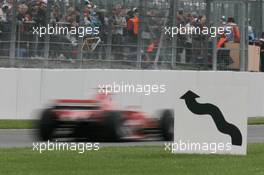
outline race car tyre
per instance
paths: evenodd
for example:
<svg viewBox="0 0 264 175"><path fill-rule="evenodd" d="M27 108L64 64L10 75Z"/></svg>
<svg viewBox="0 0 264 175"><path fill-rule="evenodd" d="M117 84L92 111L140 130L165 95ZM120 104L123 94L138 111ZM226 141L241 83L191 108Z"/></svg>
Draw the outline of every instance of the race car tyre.
<svg viewBox="0 0 264 175"><path fill-rule="evenodd" d="M122 114L119 112L111 111L113 112L106 112L104 118L105 118L104 125L105 141L111 142L110 141L116 142L121 141L122 137L124 136L123 127L123 123Z"/></svg>
<svg viewBox="0 0 264 175"><path fill-rule="evenodd" d="M56 116L54 112L53 113L51 109L48 109L44 110L41 116L41 118L39 122L39 136L42 141L45 141L52 140L54 131L55 131L56 127L56 119L55 121Z"/></svg>
<svg viewBox="0 0 264 175"><path fill-rule="evenodd" d="M163 139L166 141L172 141L174 136L174 114L172 110L164 110L163 112L162 110L160 121L160 127L162 134Z"/></svg>

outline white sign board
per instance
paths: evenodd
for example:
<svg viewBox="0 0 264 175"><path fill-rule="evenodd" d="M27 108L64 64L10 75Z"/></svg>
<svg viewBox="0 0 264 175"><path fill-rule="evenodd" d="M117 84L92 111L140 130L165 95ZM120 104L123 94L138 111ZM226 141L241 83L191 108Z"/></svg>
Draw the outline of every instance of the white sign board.
<svg viewBox="0 0 264 175"><path fill-rule="evenodd" d="M236 154L245 155L247 152L247 126L248 104L248 88L241 84L238 83L241 82L234 77L230 79L233 81L221 85L210 81L202 83L195 81L196 86L189 87L181 85L176 102L175 113L174 143L171 145L173 153L187 153L210 154Z"/></svg>

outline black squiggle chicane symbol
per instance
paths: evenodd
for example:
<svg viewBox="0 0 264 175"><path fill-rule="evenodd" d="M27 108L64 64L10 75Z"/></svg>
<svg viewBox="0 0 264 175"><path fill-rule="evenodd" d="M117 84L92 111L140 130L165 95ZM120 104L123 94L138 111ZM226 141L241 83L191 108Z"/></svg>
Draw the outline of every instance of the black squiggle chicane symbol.
<svg viewBox="0 0 264 175"><path fill-rule="evenodd" d="M191 91L189 91L179 99L184 99L187 106L190 111L195 114L199 115L203 115L207 114L211 115L211 116L215 123L218 130L223 133L226 134L230 135L232 140L232 145L242 146L242 135L239 129L233 124L227 122L224 117L220 109L216 106L212 104L207 103L205 104L201 104L196 101L196 98L199 98L199 96L193 92Z"/></svg>

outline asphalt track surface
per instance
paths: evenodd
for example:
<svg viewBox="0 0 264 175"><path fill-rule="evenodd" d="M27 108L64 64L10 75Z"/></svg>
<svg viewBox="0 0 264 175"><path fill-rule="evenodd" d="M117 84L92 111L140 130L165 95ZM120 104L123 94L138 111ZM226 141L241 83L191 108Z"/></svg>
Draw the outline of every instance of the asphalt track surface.
<svg viewBox="0 0 264 175"><path fill-rule="evenodd" d="M35 136L36 130L22 129L17 130L11 129L0 129L0 148L15 148L32 147L33 143L33 142L37 142L37 140ZM264 125L258 125L260 126L255 125L257 126L249 126L248 129L248 143L264 143ZM100 146L109 146L113 147L130 146L164 146L164 142L160 141L145 141L143 142L134 142L114 143L101 143Z"/></svg>

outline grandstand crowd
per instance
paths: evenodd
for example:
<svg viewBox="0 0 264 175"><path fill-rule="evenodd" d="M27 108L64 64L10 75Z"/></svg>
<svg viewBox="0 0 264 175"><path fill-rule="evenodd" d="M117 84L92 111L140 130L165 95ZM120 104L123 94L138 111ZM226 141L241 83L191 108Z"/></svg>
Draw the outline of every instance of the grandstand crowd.
<svg viewBox="0 0 264 175"><path fill-rule="evenodd" d="M114 44L122 45L124 41L124 36L128 36L130 39L129 41L136 43L138 32L138 9L136 8L128 9L121 5L115 5L115 6L112 12L112 16L109 16L110 13L105 9L101 9L96 6L93 2L89 0L85 1L85 6L83 10L83 24L81 24L81 20L80 7L75 7L68 5L66 6L66 10L63 15L61 7L60 9L59 3L53 4L51 8L50 14L47 13L47 2L44 0L24 0L18 2L17 7L17 14L16 18L19 24L21 24L18 32L23 34L20 39L24 41L32 40L32 36L29 35L32 34L32 26L46 26L47 23L70 27L77 27L83 25L83 26L100 27L100 36L103 42L106 42L110 24L112 25L113 43ZM0 3L2 8L0 10L0 33L10 33L11 29L12 19L12 14L13 4L12 0L1 0ZM59 42L72 43L75 47L78 38L77 36L54 36L57 38L53 38L55 42ZM47 21L47 15L50 15L50 19L51 20ZM21 53L20 56L22 56L25 54ZM40 42L44 39L40 39L39 38ZM28 34L28 37L25 36Z"/></svg>
<svg viewBox="0 0 264 175"><path fill-rule="evenodd" d="M126 7L120 4L115 4L111 13L106 9L99 7L90 0L85 0L85 4L82 15L80 7L76 7L66 4L64 12L61 8L59 1L54 1L51 7L50 13L48 13L47 0L20 0L17 5L17 13L16 18L18 22L19 44L19 48L16 49L16 56L21 57L30 57L43 56L44 38L37 38L32 35L32 26L46 26L47 23L70 27L77 27L82 25L100 28L100 39L102 45L97 53L101 52L101 54L106 52L108 33L111 32L112 36L112 52L116 59L127 59L129 53L136 53L138 41L139 27L139 12L137 7ZM212 50L212 39L207 36L201 35L178 35L177 53L180 58L184 52L186 58L186 62L194 63L200 60L210 61L210 50ZM50 52L50 57L77 58L79 51L77 45L79 41L77 36L51 36L50 41L51 45L50 50L55 52ZM150 17L147 22L152 21L154 30L150 31L151 35L147 40L143 51L144 55L143 60L148 61L153 61L159 44L162 31L163 21L158 18L159 14L156 10L146 12ZM13 10L13 0L0 0L0 41L10 41L10 31L12 30ZM201 15L194 12L190 13L185 12L183 9L178 9L176 21L177 25L200 27L212 25L207 20L205 15ZM234 18L223 16L219 21L219 25L226 27L231 25L232 29L232 34L226 35L218 36L218 40L217 47L220 48L224 47L226 42L231 42L240 43L240 32L238 26L235 22ZM251 44L255 44L261 46L261 59L264 64L264 32L261 38L255 38L253 26L249 26L248 31L249 40ZM9 45L1 42L0 47L1 52L0 56L8 56L8 49ZM93 55L93 57L98 57L98 55ZM123 47L127 45L131 47ZM262 69L264 72L264 65Z"/></svg>

